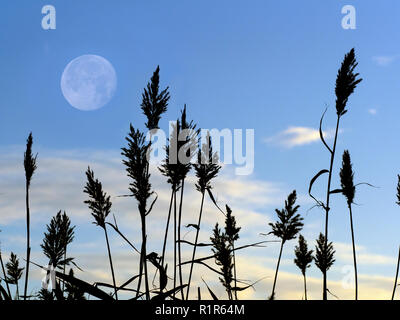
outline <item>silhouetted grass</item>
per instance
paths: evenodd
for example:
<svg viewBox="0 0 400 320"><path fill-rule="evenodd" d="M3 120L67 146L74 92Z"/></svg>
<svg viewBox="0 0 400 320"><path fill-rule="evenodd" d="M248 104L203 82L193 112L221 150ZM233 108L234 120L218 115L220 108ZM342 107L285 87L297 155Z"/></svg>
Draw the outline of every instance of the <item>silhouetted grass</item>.
<svg viewBox="0 0 400 320"><path fill-rule="evenodd" d="M10 260L6 264L7 275L5 281L8 283L16 286L16 300L20 299L19 291L19 287L18 283L20 279L22 276L24 268L20 268L19 265L19 260L17 257L17 255L12 252L11 253Z"/></svg>
<svg viewBox="0 0 400 320"><path fill-rule="evenodd" d="M195 258L198 241L198 239L201 227L201 222L205 195L205 191L212 189L211 180L217 176L219 171L221 167L217 164L218 162L218 155L213 152L211 138L208 131L206 139L206 143L202 145L198 152L198 157L197 162L194 166L195 172L198 179L196 184L196 188L201 194L201 201L199 215L197 224L194 226L196 230L195 240L193 248L192 261L196 259ZM194 263L192 262L190 267L186 299L190 299L189 298L190 287Z"/></svg>
<svg viewBox="0 0 400 320"><path fill-rule="evenodd" d="M86 185L84 189L84 193L88 193L89 199L84 201L85 204L87 204L92 213L91 213L95 220L94 224L102 228L104 231L107 247L114 288L114 293L117 300L118 300L117 288L116 284L111 252L109 244L108 235L105 221L111 210L112 204L109 197L103 190L102 185L100 181L94 177L94 173L89 166L86 172L87 181Z"/></svg>
<svg viewBox="0 0 400 320"><path fill-rule="evenodd" d="M270 299L273 300L275 296L275 289L278 273L281 258L284 244L287 241L294 239L301 230L303 226L302 222L303 218L297 212L300 206L295 204L297 197L296 190L294 190L288 197L285 201L285 207L281 210L275 209L279 220L274 223L268 223L272 227L272 231L268 233L271 234L281 239L280 251L277 263L275 275L271 294Z"/></svg>
<svg viewBox="0 0 400 320"><path fill-rule="evenodd" d="M26 216L27 238L26 261L25 283L24 288L24 301L27 297L27 293L29 274L29 267L31 247L30 246L30 218L29 195L29 190L31 182L32 177L34 173L37 168L36 162L37 156L33 156L32 149L33 140L32 133L30 133L27 140L26 146L26 150L24 154L24 165L26 181Z"/></svg>
<svg viewBox="0 0 400 320"><path fill-rule="evenodd" d="M354 71L358 64L355 58L354 47L345 56L337 75L335 88L336 100L336 110L337 118L333 146L332 148L329 147L324 138L322 127L322 123L326 110L321 118L319 131L320 133L320 138L324 145L330 153L330 159L329 170L325 169L321 170L311 179L309 187L309 193L312 198L316 200L318 206L322 206L325 211L325 234L324 238L328 243L328 226L330 206L331 184L335 154L340 122L341 117L346 114L348 110L346 108L348 99L356 87L362 80L356 78L360 75ZM315 198L311 193L312 185L319 177L328 172L328 178L326 195L326 199L325 203ZM327 300L327 274L323 273L323 299Z"/></svg>
<svg viewBox="0 0 400 320"><path fill-rule="evenodd" d="M225 290L229 300L238 299L237 292L252 288L256 282L237 278L236 252L251 247L259 247L270 241L265 241L239 246L235 245L241 231L229 206L225 204L225 211L221 210L212 192L212 183L222 169L218 163L218 155L213 151L209 134L204 144L199 147L199 130L193 121L187 121L186 104L172 129L166 148L166 158L159 169L171 187L171 193L161 253L147 252L148 230L148 217L157 200L157 196L150 182L149 166L152 136L158 130L161 117L166 111L170 97L168 87L160 91L159 66L157 67L142 94L141 108L147 119L145 125L150 132L150 139L146 140L146 135L131 125L126 138L127 146L122 148L123 162L130 180L128 197L135 197L141 222L141 247L139 251L118 228L116 216L113 223L106 221L112 206L110 199L91 169L87 169L84 191L90 198L83 202L88 205L96 224L104 230L113 284L98 282L91 284L75 277L72 268L67 275L64 267L74 263L73 258L67 257L67 248L74 238L74 228L65 212L59 211L47 227L41 247L50 264L55 268L56 282L52 292L42 288L35 297L46 301L61 300L70 301L85 300L85 293L95 298L108 301L118 300L118 293L124 292L134 295L133 300L144 299L148 300L185 299L184 288L188 300L195 266L203 267L217 275ZM298 244L295 248L295 264L302 272L304 284L304 297L307 301L307 284L306 273L313 259L323 275L323 300L327 299L327 272L335 262L335 252L332 242L328 242L328 218L330 211L330 195L341 192L346 198L350 216L355 278L355 296L358 300L358 280L352 209L355 193L354 176L349 151L344 151L340 173L341 189L331 190L333 168L341 117L346 114L348 100L361 80L354 71L357 65L353 48L345 56L337 75L335 89L337 118L333 146L326 144L322 129L323 114L320 121L320 138L330 154L329 169L320 170L311 180L309 186L309 194L325 212L325 234L319 233L314 256L303 236L299 235ZM269 233L279 238L280 246L270 299L275 299L275 291L284 245L287 241L295 239L303 227L303 219L298 212L297 195L295 189L288 197L282 210L276 209L278 220L269 224L273 230ZM107 225L112 227L134 251L140 254L139 273L131 276L118 287L116 281L107 229ZM190 186L186 179L193 167L197 180L194 187L202 194L197 222L186 226L195 229L194 242L182 239L181 232L184 213L184 190ZM30 261L30 221L29 192L32 177L36 169L36 158L32 152L33 137L31 133L27 141L24 163L26 182L27 254L24 294L21 298L27 299L27 288L29 276L29 265L33 264L45 270L49 269ZM225 225L222 229L217 222L210 238L211 243L199 243L206 191L215 206L225 217ZM17 256L12 251L10 260L4 266L0 250L0 261L7 292L0 283L0 300L12 300L9 284L16 286L16 299L20 299L18 284L25 268L20 268ZM314 182L326 172L328 177L325 203L319 200L311 193ZM174 267L168 270L166 260L167 243L172 213L174 221ZM191 259L183 262L181 244L193 246ZM212 254L202 257L196 257L197 247L210 247ZM150 288L149 275L154 270L154 279L159 273L159 284ZM190 266L188 282L184 284L182 268L185 264ZM392 299L396 291L400 261L400 249L399 253ZM206 281L202 279L212 299L219 299ZM400 206L400 175L397 190L398 202ZM201 289L197 286L197 298L202 300ZM113 289L114 294L109 294L99 288ZM198 161L193 165L192 160L197 156ZM169 284L169 279L173 280L173 284ZM63 282L62 290L59 282Z"/></svg>
<svg viewBox="0 0 400 320"><path fill-rule="evenodd" d="M353 220L352 211L352 205L354 200L355 192L355 188L353 180L354 174L352 167L351 159L348 150L345 150L343 154L342 161L342 167L340 171L341 186L341 190L347 201L349 211L350 219L351 231L352 243L353 257L355 277L355 300L359 299L358 298L358 286L357 265L356 252L354 234Z"/></svg>
<svg viewBox="0 0 400 320"><path fill-rule="evenodd" d="M326 273L334 263L335 261L334 257L335 251L332 242L327 242L326 239L322 233L320 233L319 237L317 240L316 251L314 259L315 263L315 265L319 268L323 275L326 275ZM328 293L327 292L330 290L326 287L324 292ZM326 296L323 296L323 299L326 300Z"/></svg>
<svg viewBox="0 0 400 320"><path fill-rule="evenodd" d="M307 242L304 237L300 234L299 237L298 242L298 246L295 247L295 257L294 262L296 265L301 271L303 276L304 282L304 286L305 300L307 300L307 292L306 273L307 267L308 269L311 265L312 260L313 262L313 250L308 250Z"/></svg>

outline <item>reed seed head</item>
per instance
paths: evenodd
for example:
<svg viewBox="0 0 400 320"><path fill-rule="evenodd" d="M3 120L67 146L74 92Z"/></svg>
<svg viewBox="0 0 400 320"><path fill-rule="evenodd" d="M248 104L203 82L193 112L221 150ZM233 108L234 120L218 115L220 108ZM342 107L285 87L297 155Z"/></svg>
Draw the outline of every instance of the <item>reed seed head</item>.
<svg viewBox="0 0 400 320"><path fill-rule="evenodd" d="M44 238L41 247L45 255L50 261L54 268L59 268L72 262L73 258L68 258L64 259L68 245L73 241L74 237L74 230L75 226L71 226L71 222L65 211L62 215L60 210L55 217L53 217L49 225L47 225L47 232L44 233Z"/></svg>
<svg viewBox="0 0 400 320"><path fill-rule="evenodd" d="M192 121L188 122L186 112L186 104L181 113L181 118L176 121L172 126L172 130L170 138L168 140L169 145L166 146L166 158L163 164L159 168L161 173L168 178L168 183L172 184L172 188L176 190L190 171L192 165L191 161L195 155L196 148L197 150L199 129L196 129L196 125ZM187 134L186 139L178 139L184 129ZM180 152L184 153L188 161L181 161Z"/></svg>
<svg viewBox="0 0 400 320"><path fill-rule="evenodd" d="M353 93L356 87L363 79L357 79L360 73L353 73L358 63L356 62L354 49L353 47L345 56L337 75L335 91L336 95L336 105L337 115L340 116L344 115L348 111L345 110L348 100L349 96Z"/></svg>
<svg viewBox="0 0 400 320"><path fill-rule="evenodd" d="M355 192L355 187L353 182L354 174L354 173L352 169L352 165L350 155L348 150L345 150L343 154L342 161L342 167L340 171L340 176L342 192L345 197L346 197L348 205L352 204L354 200Z"/></svg>
<svg viewBox="0 0 400 320"><path fill-rule="evenodd" d="M198 160L194 167L197 179L196 188L197 190L203 193L208 189L212 188L211 184L211 180L217 177L218 173L221 168L218 164L218 154L213 152L210 134L207 132L206 142L199 148L198 155Z"/></svg>
<svg viewBox="0 0 400 320"><path fill-rule="evenodd" d="M335 261L334 257L335 251L333 248L333 246L332 242L327 242L325 237L321 232L318 239L317 238L316 253L315 258L314 258L316 266L321 270L321 272L325 274L334 263Z"/></svg>
<svg viewBox="0 0 400 320"><path fill-rule="evenodd" d="M239 232L241 228L242 227L236 227L236 221L235 216L232 215L232 211L230 207L226 204L226 213L227 211L225 222L225 233L228 239L230 244L233 244L233 242L238 240L239 238Z"/></svg>
<svg viewBox="0 0 400 320"><path fill-rule="evenodd" d="M312 252L313 254L313 250L308 250L307 242L304 237L300 234L299 237L298 242L298 246L295 246L295 253L296 259L295 257L294 262L296 265L301 271L304 276L308 267L309 268L313 259Z"/></svg>
<svg viewBox="0 0 400 320"><path fill-rule="evenodd" d="M94 177L94 173L89 166L86 172L87 180L86 185L83 192L89 194L89 199L83 202L88 205L89 209L92 211L91 213L95 220L94 224L99 226L105 229L105 219L109 214L111 210L112 204L108 195L103 191L101 182Z"/></svg>
<svg viewBox="0 0 400 320"><path fill-rule="evenodd" d="M30 133L27 140L26 146L26 150L24 154L24 164L26 180L28 187L30 186L31 180L34 173L37 168L36 162L37 156L33 156L32 152L32 148L33 140L32 133Z"/></svg>
<svg viewBox="0 0 400 320"><path fill-rule="evenodd" d="M283 243L287 241L295 238L303 226L303 218L297 212L300 206L295 204L297 197L296 190L294 190L288 197L285 201L285 206L282 210L276 209L275 210L278 216L278 220L274 223L268 223L272 227L272 231L268 234L272 234L281 239Z"/></svg>
<svg viewBox="0 0 400 320"><path fill-rule="evenodd" d="M230 295L231 287L231 283L233 280L233 274L232 272L233 268L232 255L229 242L226 234L222 232L217 222L213 230L213 235L210 239L212 243L213 248L212 250L215 255L215 263L220 267L223 277L220 277L219 279L223 285L226 289L226 290Z"/></svg>
<svg viewBox="0 0 400 320"><path fill-rule="evenodd" d="M11 251L10 261L6 263L7 277L7 281L8 283L16 285L22 276L24 268L19 268L19 260L17 257L17 255L12 252Z"/></svg>
<svg viewBox="0 0 400 320"><path fill-rule="evenodd" d="M160 69L158 65L151 78L151 82L147 84L147 88L144 89L144 93L142 95L142 100L141 107L143 112L147 118L146 127L150 130L154 129L158 129L158 124L162 114L167 111L168 101L170 98L168 90L168 87L160 92L159 87L159 73Z"/></svg>
<svg viewBox="0 0 400 320"><path fill-rule="evenodd" d="M139 131L134 129L132 125L130 125L130 131L126 139L128 143L128 148L122 148L122 155L126 157L126 160L123 160L123 163L126 167L127 174L132 180L129 189L134 197L136 198L139 204L139 210L141 214L145 214L146 210L147 201L151 194L150 175L148 171L148 164L147 155L150 147L150 143L146 143L144 134Z"/></svg>

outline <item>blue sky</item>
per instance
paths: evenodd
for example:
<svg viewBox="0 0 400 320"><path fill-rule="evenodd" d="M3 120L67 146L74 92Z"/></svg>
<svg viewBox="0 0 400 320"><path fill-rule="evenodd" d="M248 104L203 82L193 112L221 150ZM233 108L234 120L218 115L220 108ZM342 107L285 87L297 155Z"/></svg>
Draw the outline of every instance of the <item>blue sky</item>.
<svg viewBox="0 0 400 320"><path fill-rule="evenodd" d="M41 151L40 155L51 157L57 152L75 153L84 162L83 150L94 153L111 149L117 156L130 123L143 129L145 120L139 108L142 90L156 66L160 65L162 86L170 86L171 98L168 111L161 121L161 127L167 129L168 121L176 119L182 106L187 103L189 117L194 119L203 128L255 129L255 169L250 181L270 182L279 187L284 195L296 188L301 196L303 212L310 221L322 227L322 212L315 209L306 213L313 203L306 196L310 177L329 164L328 154L319 141L293 146L286 146L282 140L288 128L316 129L325 106L329 107L325 120L325 129L328 133L335 125L334 88L336 74L345 53L354 47L359 65L357 69L364 80L349 101L349 111L342 120L334 177L337 187L339 162L344 149L349 149L353 160L356 181L372 183L380 188L374 189L362 186L357 190L355 216L357 242L376 254L395 256L398 244L398 226L400 210L395 203L397 175L400 171L398 141L400 45L398 39L400 4L396 1L276 1L203 1L199 2L131 1L24 1L2 1L0 5L0 71L0 147L11 154L23 145L29 132L33 131L36 149ZM97 111L83 112L72 108L64 98L60 88L61 73L70 61L83 54L97 54L109 60L116 70L118 85L115 95L109 104ZM330 232L333 241L350 243L348 216L345 203L339 196L332 209ZM357 30L344 30L341 26L341 8L346 4L354 5L357 13ZM50 3L56 8L57 29L44 31L41 27L41 7ZM23 232L23 218L2 227L4 236ZM254 209L273 217L274 204L264 204ZM388 277L394 272L394 265L382 266L381 274ZM86 232L97 232L89 224L81 239L87 241ZM2 154L2 163L15 158ZM39 239L43 228L39 224L36 234ZM316 192L323 190L316 186Z"/></svg>

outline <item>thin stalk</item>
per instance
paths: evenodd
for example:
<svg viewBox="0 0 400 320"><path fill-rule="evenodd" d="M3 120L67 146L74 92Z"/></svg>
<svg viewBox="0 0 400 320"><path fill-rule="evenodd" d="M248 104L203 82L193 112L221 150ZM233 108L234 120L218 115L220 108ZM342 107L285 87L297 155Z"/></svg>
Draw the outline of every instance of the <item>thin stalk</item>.
<svg viewBox="0 0 400 320"><path fill-rule="evenodd" d="M188 283L187 291L186 296L187 301L189 298L190 285L192 276L193 269L195 256L197 247L198 239L200 228L201 221L203 208L205 193L203 190L202 194L200 210L199 216L196 233L195 239L192 256L192 262L190 268Z"/></svg>
<svg viewBox="0 0 400 320"><path fill-rule="evenodd" d="M355 248L354 231L353 226L352 211L352 207L350 203L349 205L350 218L351 230L352 239L353 257L354 262L355 280L355 300L358 300L358 284L357 271L356 252Z"/></svg>
<svg viewBox="0 0 400 320"><path fill-rule="evenodd" d="M112 259L111 252L109 244L108 236L107 231L105 226L104 225L104 229L107 246L109 259L110 266L112 274L113 283L115 294L116 300L118 300L118 297L116 284L114 271Z"/></svg>
<svg viewBox="0 0 400 320"><path fill-rule="evenodd" d="M171 216L172 206L173 202L174 192L175 187L173 186L171 191L171 195L169 208L167 221L165 233L164 238L162 253L161 260L161 266L165 267L164 266L165 255L167 239L169 229L169 225Z"/></svg>
<svg viewBox="0 0 400 320"><path fill-rule="evenodd" d="M149 300L150 300L150 295L148 278L147 261L146 244L147 240L146 229L146 221L145 214L143 214L141 215L142 219L142 244L143 242L142 251L143 249L142 253L143 257L142 262L144 270L145 283L146 295L146 299Z"/></svg>
<svg viewBox="0 0 400 320"><path fill-rule="evenodd" d="M178 228L178 256L179 270L179 274L180 286L182 287L180 291L181 293L182 300L184 300L183 286L182 267L182 263L181 265L182 260L181 253L181 226L182 214L182 210L184 191L184 179L182 179L181 192L180 202L179 207Z"/></svg>
<svg viewBox="0 0 400 320"><path fill-rule="evenodd" d="M275 289L277 278L280 262L283 249L284 242L282 241L281 243L279 256L277 264L276 269L273 285L271 296L271 298L273 298L275 293Z"/></svg>
<svg viewBox="0 0 400 320"><path fill-rule="evenodd" d="M18 281L17 280L16 287L16 294L17 300L20 300L19 289Z"/></svg>
<svg viewBox="0 0 400 320"><path fill-rule="evenodd" d="M175 298L176 278L177 259L177 212L176 195L176 191L174 191L174 287L173 298Z"/></svg>
<svg viewBox="0 0 400 320"><path fill-rule="evenodd" d="M136 299L138 299L140 292L142 278L143 272L143 249L144 243L142 242L141 250L140 254L139 269L139 275L137 288Z"/></svg>
<svg viewBox="0 0 400 320"><path fill-rule="evenodd" d="M392 299L390 300L394 300L396 290L397 286L398 277L400 262L400 246L399 248L398 259L397 264L395 280L394 285L392 296Z"/></svg>
<svg viewBox="0 0 400 320"><path fill-rule="evenodd" d="M29 184L27 180L26 182L26 211L27 217L26 215L27 231L27 243L26 258L27 256L26 263L26 267L24 291L24 299L25 301L27 296L28 282L29 275L30 257L30 249L31 251L30 244L30 218L29 197Z"/></svg>
<svg viewBox="0 0 400 320"><path fill-rule="evenodd" d="M66 281L62 280L62 291L64 294L65 286L65 282ZM67 246L65 246L64 259L65 260L66 260ZM64 263L63 270L63 275L65 276L66 265Z"/></svg>
<svg viewBox="0 0 400 320"><path fill-rule="evenodd" d="M307 288L306 281L306 277L305 273L303 274L304 284L305 296L305 300L307 300Z"/></svg>
<svg viewBox="0 0 400 320"><path fill-rule="evenodd" d="M7 279L7 277L3 262L1 252L0 250L0 261L4 278L6 285L8 294L11 299L11 293L8 282L6 281Z"/></svg>
<svg viewBox="0 0 400 320"><path fill-rule="evenodd" d="M328 176L327 193L325 207L326 214L325 221L325 235L326 247L328 243L328 219L329 213L330 207L329 209L330 193L331 183L333 167L334 160L337 141L338 132L340 120L340 116L338 114L337 121L335 135L334 142L331 154L330 165ZM323 274L323 300L327 300L327 273L326 270Z"/></svg>
<svg viewBox="0 0 400 320"><path fill-rule="evenodd" d="M232 245L233 263L234 279L234 283L236 289L237 287L237 281L236 266L235 251L234 247L234 243L232 241L231 247ZM234 291L235 299L238 300L237 294L237 290Z"/></svg>

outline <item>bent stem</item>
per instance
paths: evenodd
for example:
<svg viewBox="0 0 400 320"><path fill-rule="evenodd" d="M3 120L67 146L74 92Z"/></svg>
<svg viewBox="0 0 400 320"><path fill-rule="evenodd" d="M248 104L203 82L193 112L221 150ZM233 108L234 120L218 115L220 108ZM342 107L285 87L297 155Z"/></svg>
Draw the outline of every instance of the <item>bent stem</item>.
<svg viewBox="0 0 400 320"><path fill-rule="evenodd" d="M176 189L174 192L174 287L173 298L175 298L176 288L176 277L177 259L177 212L176 193Z"/></svg>
<svg viewBox="0 0 400 320"><path fill-rule="evenodd" d="M24 288L24 299L25 301L27 296L28 280L29 276L30 256L30 250L31 252L30 243L30 218L29 197L29 183L27 179L26 184L26 211L27 237L27 241L26 258L27 256L26 263L25 283Z"/></svg>
<svg viewBox="0 0 400 320"><path fill-rule="evenodd" d="M4 278L4 280L6 284L7 290L9 297L11 297L11 294L8 282L7 280L6 282L7 278L7 277L3 262L2 258L1 249L0 252L0 262Z"/></svg>
<svg viewBox="0 0 400 320"><path fill-rule="evenodd" d="M118 300L118 297L116 284L114 271L112 259L111 252L109 244L108 235L106 228L106 226L104 226L104 229L107 246L108 252L109 260L112 276L114 289L116 300Z"/></svg>
<svg viewBox="0 0 400 320"><path fill-rule="evenodd" d="M192 276L193 269L195 257L197 247L198 239L200 228L201 221L203 208L205 194L203 190L202 195L201 204L200 209L199 216L196 233L195 239L192 256L190 269L188 283L187 291L186 296L187 301L189 298L190 285Z"/></svg>
<svg viewBox="0 0 400 320"><path fill-rule="evenodd" d="M274 297L275 293L275 289L277 278L280 262L283 249L284 241L281 242L281 243L279 256L276 268L276 270L273 285L271 296L271 300Z"/></svg>
<svg viewBox="0 0 400 320"><path fill-rule="evenodd" d="M142 251L142 261L144 272L145 281L146 299L150 301L150 295L148 278L147 261L146 244L147 240L146 229L146 219L144 213L142 216L141 214L142 220L142 244L143 242Z"/></svg>
<svg viewBox="0 0 400 320"><path fill-rule="evenodd" d="M328 177L327 191L325 207L326 214L325 219L325 237L326 247L328 243L328 221L329 213L330 207L329 209L330 193L331 183L333 167L334 160L336 148L338 132L339 128L340 119L340 115L338 115L337 118L337 122L336 126L334 142L333 147L331 153L330 165ZM327 271L323 272L323 300L327 300Z"/></svg>
<svg viewBox="0 0 400 320"><path fill-rule="evenodd" d="M398 277L400 261L400 246L399 248L398 258L397 265L395 279L393 291L391 300L394 300L396 290L398 283L397 285Z"/></svg>
<svg viewBox="0 0 400 320"><path fill-rule="evenodd" d="M168 214L166 228L164 238L162 253L161 260L161 266L165 267L164 266L165 255L166 247L166 246L168 234L170 221L174 194L175 187L173 185L171 192L171 196L170 201Z"/></svg>
<svg viewBox="0 0 400 320"><path fill-rule="evenodd" d="M181 226L182 214L182 210L184 191L184 179L182 179L181 192L179 208L178 225L178 231L177 229L178 235L178 253L179 273L179 278L181 289L180 289L182 300L184 300L183 286L182 267L181 247Z"/></svg>
<svg viewBox="0 0 400 320"><path fill-rule="evenodd" d="M236 289L237 287L237 277L236 270L236 266L235 249L233 241L231 245L232 247L233 263L234 279L234 285ZM237 294L237 290L234 291L235 299L238 300Z"/></svg>
<svg viewBox="0 0 400 320"><path fill-rule="evenodd" d="M353 226L352 211L352 207L350 203L349 205L350 218L351 230L352 240L353 258L354 263L355 279L355 300L358 300L358 284L357 271L356 252L355 248L354 231Z"/></svg>

